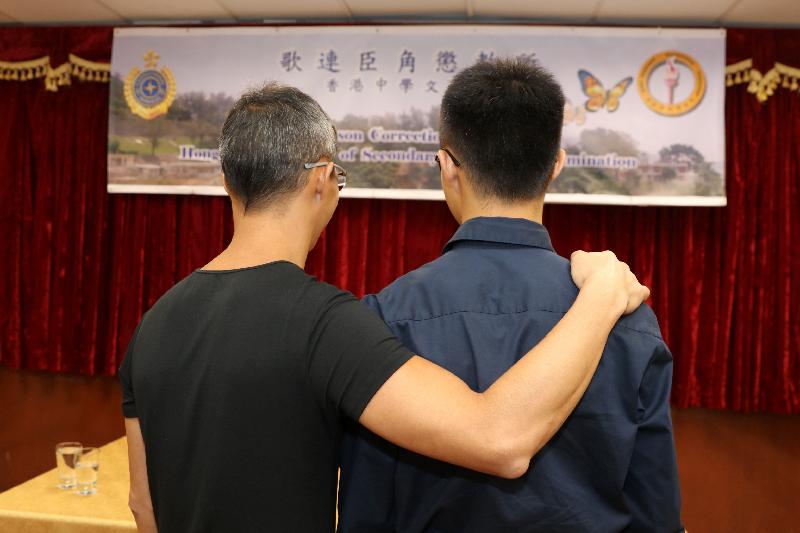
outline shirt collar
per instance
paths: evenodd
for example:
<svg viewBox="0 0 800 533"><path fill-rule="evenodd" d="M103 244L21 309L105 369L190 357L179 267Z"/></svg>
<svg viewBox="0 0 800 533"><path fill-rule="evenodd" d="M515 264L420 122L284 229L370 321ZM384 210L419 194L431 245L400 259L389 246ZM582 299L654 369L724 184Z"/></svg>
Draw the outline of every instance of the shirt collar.
<svg viewBox="0 0 800 533"><path fill-rule="evenodd" d="M445 246L443 252L451 250L460 241L477 241L501 243L541 248L554 251L547 231L543 225L525 219L497 217L478 217L469 220L462 224Z"/></svg>

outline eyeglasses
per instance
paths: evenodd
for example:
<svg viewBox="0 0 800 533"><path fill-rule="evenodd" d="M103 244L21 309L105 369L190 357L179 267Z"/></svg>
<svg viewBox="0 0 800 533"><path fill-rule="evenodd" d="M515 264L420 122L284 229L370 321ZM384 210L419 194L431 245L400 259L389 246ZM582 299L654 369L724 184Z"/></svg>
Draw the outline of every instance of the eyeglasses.
<svg viewBox="0 0 800 533"><path fill-rule="evenodd" d="M337 179L338 189L340 192L346 185L346 180L347 172L344 168L340 166L335 163L333 163L332 177L335 173ZM322 167L326 166L329 162L321 161L316 163L305 163L304 166L305 169L309 170L313 168Z"/></svg>
<svg viewBox="0 0 800 533"><path fill-rule="evenodd" d="M448 149L444 147L440 147L441 150L448 154L448 155L451 159L456 167L460 167L461 165L457 158L454 157L452 153ZM434 158L440 169L441 171L441 162L437 152Z"/></svg>

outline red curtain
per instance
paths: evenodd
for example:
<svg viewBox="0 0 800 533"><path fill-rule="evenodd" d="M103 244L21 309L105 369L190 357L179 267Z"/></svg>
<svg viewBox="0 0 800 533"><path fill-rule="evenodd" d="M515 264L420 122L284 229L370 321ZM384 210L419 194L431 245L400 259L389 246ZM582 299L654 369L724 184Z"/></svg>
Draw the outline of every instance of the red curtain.
<svg viewBox="0 0 800 533"><path fill-rule="evenodd" d="M54 93L45 91L42 79L23 82L0 81L0 311L0 364L15 368L113 375L139 316L172 284L213 257L226 243L232 232L229 207L225 198L176 196L108 195L105 191L108 88L106 84L76 81ZM742 85L728 89L726 107L728 208L646 208L551 205L544 218L557 249L564 255L575 249L614 249L653 290L652 302L675 357L673 404L751 411L800 412L800 166L800 97L782 88L762 105ZM308 272L357 294L379 290L396 277L436 257L456 226L442 202L342 200L334 219L308 261ZM49 55L54 66L66 60L69 51L90 60L110 61L111 30L107 28L0 29L0 60L19 61ZM800 30L735 30L728 31L728 63L752 57L757 68L768 71L776 61L797 66L800 56Z"/></svg>

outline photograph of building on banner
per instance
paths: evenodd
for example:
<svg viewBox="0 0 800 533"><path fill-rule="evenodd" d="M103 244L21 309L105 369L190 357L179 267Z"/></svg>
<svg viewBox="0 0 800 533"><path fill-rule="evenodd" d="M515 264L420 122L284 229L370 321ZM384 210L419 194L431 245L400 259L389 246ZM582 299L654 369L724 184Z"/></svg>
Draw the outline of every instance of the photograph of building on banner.
<svg viewBox="0 0 800 533"><path fill-rule="evenodd" d="M503 57L537 63L554 73L566 95L562 144L567 153L566 167L548 191L548 202L638 205L725 205L724 172L724 90L725 30L495 26L360 26L356 27L166 28L127 28L114 30L108 149L108 191L115 193L223 194L217 138L228 111L242 92L271 80L297 87L314 97L332 118L338 130L337 161L349 171L343 197L442 199L439 173L434 158L439 146L438 121L441 98L454 74L477 61Z"/></svg>

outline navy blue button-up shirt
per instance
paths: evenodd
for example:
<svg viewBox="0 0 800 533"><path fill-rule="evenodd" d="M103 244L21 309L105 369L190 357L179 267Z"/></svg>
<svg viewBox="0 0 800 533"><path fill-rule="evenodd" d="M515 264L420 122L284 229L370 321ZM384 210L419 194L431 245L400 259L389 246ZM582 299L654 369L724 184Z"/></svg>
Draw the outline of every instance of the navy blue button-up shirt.
<svg viewBox="0 0 800 533"><path fill-rule="evenodd" d="M343 438L340 495L340 532L450 533L549 532L681 531L680 496L669 406L673 358L662 340L655 315L644 305L633 314L623 317L612 331L598 369L580 404L552 440L535 457L528 472L517 480L505 480L454 467L393 446L359 426L350 427ZM485 390L556 325L572 304L579 292L571 280L569 262L555 254L545 227L523 219L479 218L466 221L450 240L440 258L400 278L377 295L364 298L410 349L453 372L477 392Z"/></svg>

